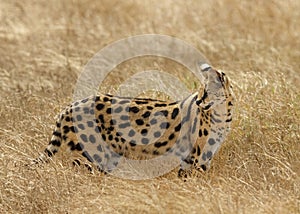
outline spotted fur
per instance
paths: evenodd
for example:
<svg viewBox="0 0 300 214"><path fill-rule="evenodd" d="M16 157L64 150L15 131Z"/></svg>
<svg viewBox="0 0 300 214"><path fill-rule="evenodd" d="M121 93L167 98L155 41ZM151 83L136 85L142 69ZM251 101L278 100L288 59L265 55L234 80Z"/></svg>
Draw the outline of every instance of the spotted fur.
<svg viewBox="0 0 300 214"><path fill-rule="evenodd" d="M229 131L232 119L233 95L230 83L226 75L222 72L217 71L207 64L199 65L199 71L205 82L204 86L196 93L192 94L181 101L173 102L152 99L121 97L106 94L102 94L77 101L66 107L60 114L56 122L56 126L48 146L43 153L35 162L45 162L64 146L74 154L78 165L82 156L95 165L102 171L110 172L117 166L121 157L142 160L164 155L172 155L180 160L180 168L178 173L179 177L186 177L191 169L207 170L213 157L220 147Z"/></svg>

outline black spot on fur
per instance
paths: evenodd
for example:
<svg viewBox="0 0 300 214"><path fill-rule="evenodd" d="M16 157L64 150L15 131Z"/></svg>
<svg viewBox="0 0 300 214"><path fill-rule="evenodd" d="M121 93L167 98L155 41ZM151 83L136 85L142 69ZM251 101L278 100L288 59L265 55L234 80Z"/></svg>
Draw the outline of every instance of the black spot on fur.
<svg viewBox="0 0 300 214"><path fill-rule="evenodd" d="M94 135L90 135L89 137L89 141L94 144L95 142L96 144L96 137L95 139Z"/></svg>
<svg viewBox="0 0 300 214"><path fill-rule="evenodd" d="M94 160L98 163L101 163L102 161L102 159L99 155L95 154L93 156Z"/></svg>
<svg viewBox="0 0 300 214"><path fill-rule="evenodd" d="M200 146L198 144L197 149L197 156L200 156L201 152Z"/></svg>
<svg viewBox="0 0 300 214"><path fill-rule="evenodd" d="M75 109L73 109L77 112L80 111L80 107L75 107Z"/></svg>
<svg viewBox="0 0 300 214"><path fill-rule="evenodd" d="M137 125L143 125L144 123L145 122L141 119L138 119L135 121Z"/></svg>
<svg viewBox="0 0 300 214"><path fill-rule="evenodd" d="M149 102L147 101L140 101L136 100L135 102L137 105L146 104Z"/></svg>
<svg viewBox="0 0 300 214"><path fill-rule="evenodd" d="M199 129L199 135L198 133L199 137L202 137L202 131L203 130Z"/></svg>
<svg viewBox="0 0 300 214"><path fill-rule="evenodd" d="M67 144L73 152L74 149L75 151L75 145L73 141L71 141Z"/></svg>
<svg viewBox="0 0 300 214"><path fill-rule="evenodd" d="M82 152L82 155L86 158L87 158L88 161L93 162L93 160L87 151L83 151L85 152Z"/></svg>
<svg viewBox="0 0 300 214"><path fill-rule="evenodd" d="M209 145L213 145L217 142L212 138L210 138L208 141Z"/></svg>
<svg viewBox="0 0 300 214"><path fill-rule="evenodd" d="M89 127L93 127L94 123L93 121L87 121L88 128Z"/></svg>
<svg viewBox="0 0 300 214"><path fill-rule="evenodd" d="M154 137L159 138L161 135L162 134L158 131L154 133Z"/></svg>
<svg viewBox="0 0 300 214"><path fill-rule="evenodd" d="M167 148L166 151L167 152L172 152L172 149L171 148Z"/></svg>
<svg viewBox="0 0 300 214"><path fill-rule="evenodd" d="M194 154L198 151L197 150L195 147L193 148L191 153Z"/></svg>
<svg viewBox="0 0 300 214"><path fill-rule="evenodd" d="M110 125L112 126L116 124L116 120L112 119L110 121Z"/></svg>
<svg viewBox="0 0 300 214"><path fill-rule="evenodd" d="M53 135L58 137L61 138L61 133L57 131L55 131L54 130Z"/></svg>
<svg viewBox="0 0 300 214"><path fill-rule="evenodd" d="M135 107L130 107L129 110L129 112L138 113L139 112L139 108L134 106Z"/></svg>
<svg viewBox="0 0 300 214"><path fill-rule="evenodd" d="M162 115L166 117L168 116L168 111L166 110L161 110L163 111L159 111L154 114L156 116Z"/></svg>
<svg viewBox="0 0 300 214"><path fill-rule="evenodd" d="M231 122L232 120L232 118L230 118L225 121L226 122Z"/></svg>
<svg viewBox="0 0 300 214"><path fill-rule="evenodd" d="M70 130L69 126L64 126L63 129L64 134L67 134Z"/></svg>
<svg viewBox="0 0 300 214"><path fill-rule="evenodd" d="M127 123L119 124L119 128L123 129L131 126L131 125L128 121Z"/></svg>
<svg viewBox="0 0 300 214"><path fill-rule="evenodd" d="M70 141L67 145L70 147L71 151L77 150L78 151L82 151L84 147L81 143L77 143L76 145L73 141Z"/></svg>
<svg viewBox="0 0 300 214"><path fill-rule="evenodd" d="M114 109L114 113L119 113L123 110L122 106L120 106Z"/></svg>
<svg viewBox="0 0 300 214"><path fill-rule="evenodd" d="M132 129L131 129L128 134L129 137L133 137L135 135L135 131Z"/></svg>
<svg viewBox="0 0 300 214"><path fill-rule="evenodd" d="M168 129L170 126L171 125L167 122L163 122L160 124L160 128L163 129Z"/></svg>
<svg viewBox="0 0 300 214"><path fill-rule="evenodd" d="M147 106L148 111L149 110L152 110L154 108L151 106Z"/></svg>
<svg viewBox="0 0 300 214"><path fill-rule="evenodd" d="M119 131L119 132L116 133L117 136L122 136L123 134L123 133Z"/></svg>
<svg viewBox="0 0 300 214"><path fill-rule="evenodd" d="M118 103L121 104L131 103L130 102L130 100L122 100Z"/></svg>
<svg viewBox="0 0 300 214"><path fill-rule="evenodd" d="M90 109L90 112L88 112L92 115L96 114L95 113L94 109Z"/></svg>
<svg viewBox="0 0 300 214"><path fill-rule="evenodd" d="M80 151L82 151L84 147L85 146L81 143L77 143L75 146L75 150Z"/></svg>
<svg viewBox="0 0 300 214"><path fill-rule="evenodd" d="M100 103L96 105L96 109L99 111L103 109L104 108L104 104Z"/></svg>
<svg viewBox="0 0 300 214"><path fill-rule="evenodd" d="M102 146L100 144L99 146L98 144L97 149L99 152L103 152Z"/></svg>
<svg viewBox="0 0 300 214"><path fill-rule="evenodd" d="M163 141L165 142L155 142L154 146L157 148L159 148L163 146L166 146L168 143L168 141Z"/></svg>
<svg viewBox="0 0 300 214"><path fill-rule="evenodd" d="M100 96L96 96L94 100L95 104L96 103L100 101Z"/></svg>
<svg viewBox="0 0 300 214"><path fill-rule="evenodd" d="M153 153L153 155L159 155L160 153L156 150L154 150Z"/></svg>
<svg viewBox="0 0 300 214"><path fill-rule="evenodd" d="M134 140L132 140L129 142L130 146L134 147L135 145L136 147L136 141Z"/></svg>
<svg viewBox="0 0 300 214"><path fill-rule="evenodd" d="M81 121L82 120L82 116L81 115L77 115L76 117L77 121Z"/></svg>
<svg viewBox="0 0 300 214"><path fill-rule="evenodd" d="M123 120L129 120L129 116L127 115L121 115L120 119Z"/></svg>
<svg viewBox="0 0 300 214"><path fill-rule="evenodd" d="M53 155L53 154L50 150L46 149L45 148L44 152L48 157L52 157Z"/></svg>
<svg viewBox="0 0 300 214"><path fill-rule="evenodd" d="M153 106L158 107L164 107L168 105L164 103L163 103L157 103Z"/></svg>
<svg viewBox="0 0 300 214"><path fill-rule="evenodd" d="M202 171L206 171L207 169L208 168L204 165L199 166L204 170Z"/></svg>
<svg viewBox="0 0 300 214"><path fill-rule="evenodd" d="M98 118L102 124L103 123L106 121L104 121L104 117L101 113L98 117Z"/></svg>
<svg viewBox="0 0 300 214"><path fill-rule="evenodd" d="M88 142L87 136L85 134L81 134L80 137L84 142Z"/></svg>
<svg viewBox="0 0 300 214"><path fill-rule="evenodd" d="M174 119L175 119L179 112L179 108L174 108L172 112L171 118Z"/></svg>
<svg viewBox="0 0 300 214"><path fill-rule="evenodd" d="M82 100L81 99L81 103L85 103L90 99L87 98Z"/></svg>
<svg viewBox="0 0 300 214"><path fill-rule="evenodd" d="M106 112L107 114L111 114L112 110L111 108L107 108Z"/></svg>
<svg viewBox="0 0 300 214"><path fill-rule="evenodd" d="M147 129L142 129L141 132L142 135L145 136L147 135L148 131Z"/></svg>
<svg viewBox="0 0 300 214"><path fill-rule="evenodd" d="M148 118L150 116L151 112L150 111L147 111L143 114L142 115L143 118Z"/></svg>
<svg viewBox="0 0 300 214"><path fill-rule="evenodd" d="M54 146L60 147L61 146L61 142L58 140L53 140L49 142L51 143L50 144Z"/></svg>
<svg viewBox="0 0 300 214"><path fill-rule="evenodd" d="M105 98L104 96L103 101L106 102L110 101L110 98L106 97Z"/></svg>
<svg viewBox="0 0 300 214"><path fill-rule="evenodd" d="M142 144L146 145L147 144L149 143L149 139L147 138L142 138L142 141L141 139Z"/></svg>
<svg viewBox="0 0 300 214"><path fill-rule="evenodd" d="M118 101L116 99L112 98L111 100L111 104L114 104Z"/></svg>
<svg viewBox="0 0 300 214"><path fill-rule="evenodd" d="M170 140L174 139L175 135L172 133L169 137L168 139Z"/></svg>
<svg viewBox="0 0 300 214"><path fill-rule="evenodd" d="M90 109L88 107L84 107L83 110L83 111L85 114L89 114Z"/></svg>
<svg viewBox="0 0 300 214"><path fill-rule="evenodd" d="M169 106L178 104L178 102L173 102L168 104Z"/></svg>
<svg viewBox="0 0 300 214"><path fill-rule="evenodd" d="M210 151L208 151L207 154L206 154L208 159L211 160L212 156L212 152Z"/></svg>
<svg viewBox="0 0 300 214"><path fill-rule="evenodd" d="M207 110L213 105L213 102L212 102L208 104L202 109Z"/></svg>
<svg viewBox="0 0 300 214"><path fill-rule="evenodd" d="M179 123L175 128L176 133L177 132L181 130L181 123Z"/></svg>
<svg viewBox="0 0 300 214"><path fill-rule="evenodd" d="M153 125L157 123L157 120L154 118L150 120L150 124Z"/></svg>
<svg viewBox="0 0 300 214"><path fill-rule="evenodd" d="M78 124L78 126L76 126L82 130L86 129L85 128L83 124Z"/></svg>
<svg viewBox="0 0 300 214"><path fill-rule="evenodd" d="M97 126L95 128L95 132L98 133L102 132L101 131L101 127Z"/></svg>

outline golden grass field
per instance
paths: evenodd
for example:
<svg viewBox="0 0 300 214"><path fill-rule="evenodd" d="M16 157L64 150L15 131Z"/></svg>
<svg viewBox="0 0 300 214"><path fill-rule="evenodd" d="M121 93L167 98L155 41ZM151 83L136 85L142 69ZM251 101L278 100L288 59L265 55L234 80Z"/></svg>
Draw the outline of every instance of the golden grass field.
<svg viewBox="0 0 300 214"><path fill-rule="evenodd" d="M32 0L23 2L5 0L0 2L0 146L0 213L300 213L300 38L300 1L292 0L249 1L227 0L197 1L131 1L102 0L44 1ZM169 35L184 40L201 51L215 67L224 70L231 79L236 96L235 114L231 133L213 161L211 171L200 173L183 183L177 176L177 169L155 179L136 181L122 179L108 175L104 176L96 172L92 174L83 168L72 168L68 154L59 154L48 164L32 169L25 166L42 151L48 143L55 123L54 117L71 101L75 84L84 66L94 54L110 43L129 36L151 33ZM146 69L171 70L184 82L191 91L195 91L199 82L182 73L182 68L174 63L171 66L163 60L145 57L123 65L108 80L104 90L112 91L134 71Z"/></svg>

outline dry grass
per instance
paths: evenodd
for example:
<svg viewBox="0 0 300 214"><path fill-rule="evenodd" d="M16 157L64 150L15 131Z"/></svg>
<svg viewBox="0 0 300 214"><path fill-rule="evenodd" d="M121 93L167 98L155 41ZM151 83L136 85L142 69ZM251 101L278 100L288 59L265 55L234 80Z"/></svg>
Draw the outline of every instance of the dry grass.
<svg viewBox="0 0 300 214"><path fill-rule="evenodd" d="M299 74L300 60L300 30L299 26L300 14L300 2L291 0L255 1L222 0L204 1L115 1L40 1L32 0L25 3L18 1L0 1L0 111L1 115L0 138L0 213L184 213L300 213L300 78ZM85 170L70 167L67 160L62 160L63 154L41 168L30 170L23 166L43 149L49 139L54 123L53 117L72 99L72 90L83 67L96 52L111 42L128 36L146 33L168 34L183 39L203 52L214 65L226 71L232 80L237 97L235 118L230 136L214 160L211 170L184 183L176 177L175 171L161 177L144 181L124 180L110 176L91 175ZM118 72L116 80L110 82L112 88L120 83L131 66L124 65L122 74ZM176 72L193 89L194 81ZM147 66L163 70L164 61ZM144 69L142 62L139 69Z"/></svg>

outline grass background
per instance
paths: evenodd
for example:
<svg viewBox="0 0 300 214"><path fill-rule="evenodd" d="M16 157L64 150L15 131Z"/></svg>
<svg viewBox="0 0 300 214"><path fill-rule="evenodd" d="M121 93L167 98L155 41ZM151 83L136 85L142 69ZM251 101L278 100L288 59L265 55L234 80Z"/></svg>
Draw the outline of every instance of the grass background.
<svg viewBox="0 0 300 214"><path fill-rule="evenodd" d="M291 0L249 1L227 0L197 1L156 1L126 1L106 0L96 1L62 0L45 1L31 0L22 2L5 0L0 2L0 168L0 213L196 213L300 213L300 77L299 73L300 61L300 2ZM167 34L184 40L200 50L215 66L224 70L231 77L236 95L236 107L232 130L227 140L214 160L210 172L200 173L185 183L177 178L175 170L161 177L143 181L124 180L111 176L102 176L97 173L91 175L84 169L75 169L70 167L67 154L60 154L50 163L36 169L30 170L23 166L42 151L49 140L54 123L54 117L67 104L72 100L72 93L77 79L84 66L93 55L102 48L115 41L129 36L146 33ZM182 68L175 64L171 65L163 60L146 58L122 65L107 81L107 87L103 90L111 91L127 77L128 73L148 68L173 71L191 90L195 90L195 80L188 76L182 75Z"/></svg>

